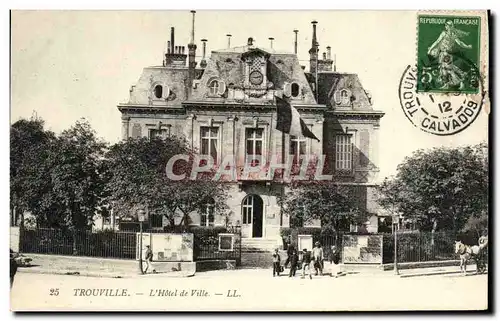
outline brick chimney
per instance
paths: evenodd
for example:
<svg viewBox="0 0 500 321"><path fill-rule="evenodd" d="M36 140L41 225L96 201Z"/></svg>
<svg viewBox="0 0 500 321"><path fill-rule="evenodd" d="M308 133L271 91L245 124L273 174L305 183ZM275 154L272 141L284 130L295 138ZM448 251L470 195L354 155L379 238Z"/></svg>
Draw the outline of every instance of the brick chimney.
<svg viewBox="0 0 500 321"><path fill-rule="evenodd" d="M164 65L167 67L185 67L186 63L186 60L187 56L183 53L184 49L184 47L179 46L175 46L175 28L171 26L171 40L167 43L169 44L169 48L167 48L167 52L165 54L165 61Z"/></svg>
<svg viewBox="0 0 500 321"><path fill-rule="evenodd" d="M327 71L332 71L333 61L331 58L331 47L329 46L325 49L327 49L327 52L324 52L323 55L323 59L319 60L318 61L318 72Z"/></svg>

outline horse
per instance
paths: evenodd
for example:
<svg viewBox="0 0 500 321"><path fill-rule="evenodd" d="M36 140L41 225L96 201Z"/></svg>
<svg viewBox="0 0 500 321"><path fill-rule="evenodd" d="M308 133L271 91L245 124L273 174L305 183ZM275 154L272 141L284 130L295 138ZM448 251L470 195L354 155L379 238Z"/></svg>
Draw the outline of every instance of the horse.
<svg viewBox="0 0 500 321"><path fill-rule="evenodd" d="M467 263L471 258L476 262L477 272L480 273L484 272L485 267L481 258L482 252L484 246L480 246L476 245L471 246L463 244L461 241L455 241L455 253L459 254L460 258L460 269L465 276L466 274Z"/></svg>

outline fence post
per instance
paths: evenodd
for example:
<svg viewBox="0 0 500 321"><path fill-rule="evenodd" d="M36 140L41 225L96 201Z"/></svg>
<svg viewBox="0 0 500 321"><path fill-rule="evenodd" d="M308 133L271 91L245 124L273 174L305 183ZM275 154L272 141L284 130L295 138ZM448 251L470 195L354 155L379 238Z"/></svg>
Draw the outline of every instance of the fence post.
<svg viewBox="0 0 500 321"><path fill-rule="evenodd" d="M394 215L393 223L394 239L394 271L395 275L399 275L397 259L398 259L397 236L399 221L399 217L398 215Z"/></svg>

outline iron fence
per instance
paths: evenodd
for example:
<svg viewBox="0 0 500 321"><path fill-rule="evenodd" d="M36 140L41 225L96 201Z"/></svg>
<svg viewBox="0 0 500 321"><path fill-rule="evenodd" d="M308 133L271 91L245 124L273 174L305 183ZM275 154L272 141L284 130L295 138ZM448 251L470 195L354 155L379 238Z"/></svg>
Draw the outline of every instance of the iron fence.
<svg viewBox="0 0 500 321"><path fill-rule="evenodd" d="M451 232L398 232L397 240L398 263L415 262L441 261L459 259L455 251L455 241L459 239L465 243L470 245L477 244L477 240L466 234L459 234ZM394 263L394 234L383 234L383 263Z"/></svg>
<svg viewBox="0 0 500 321"><path fill-rule="evenodd" d="M128 232L112 232L105 231L96 233L91 231L85 230L70 231L55 229L46 229L43 228L34 230L23 230L20 237L21 243L21 252L27 253L85 256L93 257L116 258L131 259L135 258L136 240L136 234Z"/></svg>
<svg viewBox="0 0 500 321"><path fill-rule="evenodd" d="M118 231L97 231L83 230L71 231L58 229L41 228L37 229L23 229L20 236L20 252L27 253L82 256L107 258L136 259L137 237L137 232L128 231L124 232ZM236 260L238 266L241 262L241 229L237 227L231 228L192 228L188 232L194 235L193 261L210 260L220 260L227 259ZM166 233L161 230L145 230L144 233ZM221 247L219 237L228 234L223 240L226 244Z"/></svg>
<svg viewBox="0 0 500 321"><path fill-rule="evenodd" d="M191 231L194 235L194 256L196 261L213 260L236 260L237 265L241 264L241 227L234 227L232 228L222 228L218 229L214 228L200 228L192 229Z"/></svg>

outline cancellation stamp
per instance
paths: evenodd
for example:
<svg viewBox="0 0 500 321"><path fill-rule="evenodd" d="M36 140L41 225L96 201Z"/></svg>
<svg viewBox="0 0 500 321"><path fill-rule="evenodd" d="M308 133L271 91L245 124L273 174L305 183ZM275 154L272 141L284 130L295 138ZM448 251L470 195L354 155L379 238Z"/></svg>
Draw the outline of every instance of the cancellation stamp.
<svg viewBox="0 0 500 321"><path fill-rule="evenodd" d="M446 136L456 134L462 131L472 124L480 113L484 99L484 94L471 95L456 93L444 94L426 93L418 92L418 67L408 65L405 70L401 79L399 89L399 98L401 106L408 120L416 127L426 132L440 136Z"/></svg>
<svg viewBox="0 0 500 321"><path fill-rule="evenodd" d="M418 71L417 82L417 92L454 93L463 93L478 94L480 85L479 71L480 57L481 17L461 16L418 15L417 67Z"/></svg>

